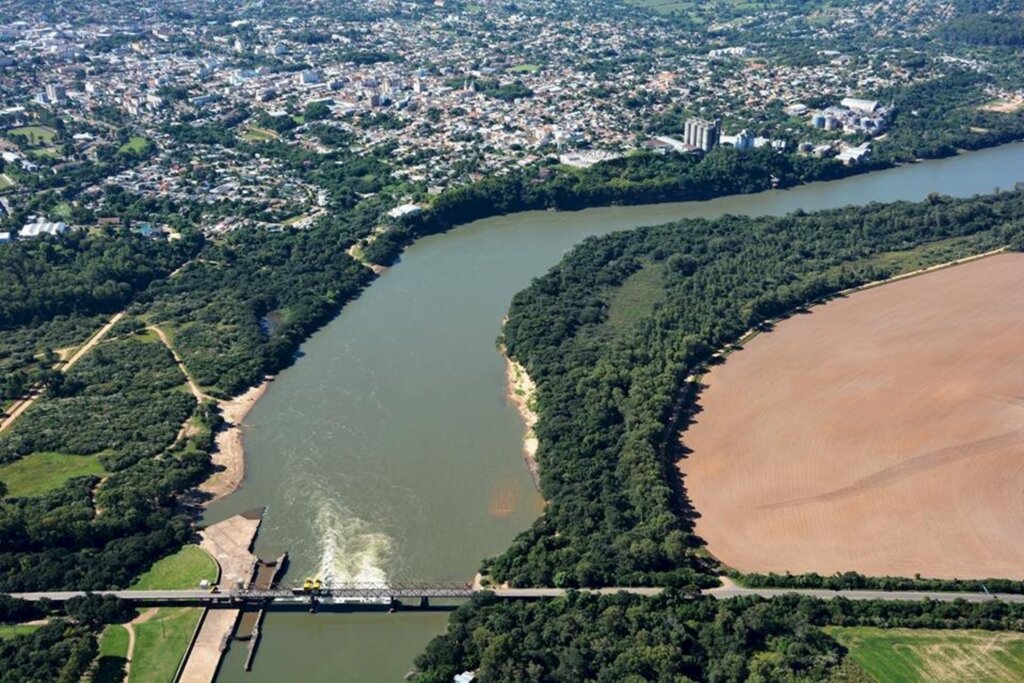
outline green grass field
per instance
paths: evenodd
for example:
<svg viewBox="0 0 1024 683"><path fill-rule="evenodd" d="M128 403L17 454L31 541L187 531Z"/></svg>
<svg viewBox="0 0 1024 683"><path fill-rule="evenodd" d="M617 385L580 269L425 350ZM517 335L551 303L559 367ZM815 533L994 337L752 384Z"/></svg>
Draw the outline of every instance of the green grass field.
<svg viewBox="0 0 1024 683"><path fill-rule="evenodd" d="M119 149L120 152L129 152L140 153L144 151L149 143L147 138L140 136L132 136L129 141L122 145Z"/></svg>
<svg viewBox="0 0 1024 683"><path fill-rule="evenodd" d="M652 313L655 305L663 296L662 282L664 263L650 263L628 277L620 287L614 290L608 301L609 307L605 325L607 329L616 332L629 328Z"/></svg>
<svg viewBox="0 0 1024 683"><path fill-rule="evenodd" d="M188 545L176 553L158 561L132 584L132 588L142 590L165 589L195 589L204 578L214 584L218 577L218 568L216 562L205 550L195 545Z"/></svg>
<svg viewBox="0 0 1024 683"><path fill-rule="evenodd" d="M880 683L1004 683L1024 681L1024 634L1015 632L994 632L974 630L952 630L853 628L830 627L825 630L834 638L850 650L850 656L867 674Z"/></svg>
<svg viewBox="0 0 1024 683"><path fill-rule="evenodd" d="M59 150L55 147L44 147L27 150L27 154L32 157L37 158L56 158L60 156Z"/></svg>
<svg viewBox="0 0 1024 683"><path fill-rule="evenodd" d="M51 144L56 135L56 131L50 127L44 126L24 126L26 127L15 128L8 131L8 136L12 137L19 136L27 139L30 145L46 144L47 145Z"/></svg>
<svg viewBox="0 0 1024 683"><path fill-rule="evenodd" d="M537 64L527 63L518 65L507 70L512 73L533 73L539 70L540 66Z"/></svg>
<svg viewBox="0 0 1024 683"><path fill-rule="evenodd" d="M202 614L202 608L160 608L153 617L144 622L134 624L136 641L128 679L128 683L167 683L172 680Z"/></svg>
<svg viewBox="0 0 1024 683"><path fill-rule="evenodd" d="M119 683L123 681L127 662L129 643L129 635L125 626L118 624L113 624L106 627L101 635L99 643L99 656L92 678L92 683Z"/></svg>
<svg viewBox="0 0 1024 683"><path fill-rule="evenodd" d="M16 184L10 177L5 174L0 173L0 190L8 189Z"/></svg>
<svg viewBox="0 0 1024 683"><path fill-rule="evenodd" d="M0 467L0 479L8 489L8 497L28 497L37 496L59 488L70 478L78 476L93 475L101 476L107 473L96 456L80 456L49 452L35 453Z"/></svg>
<svg viewBox="0 0 1024 683"><path fill-rule="evenodd" d="M240 133L240 137L247 142L262 142L274 139L278 136L271 131L253 126L248 126Z"/></svg>
<svg viewBox="0 0 1024 683"><path fill-rule="evenodd" d="M203 612L197 608L159 608L154 615L145 621L133 624L136 640L128 679L128 683L164 683L171 680L190 643L193 632ZM203 579L213 582L218 578L218 568L216 562L205 550L195 545L189 545L174 554L160 560L134 582L130 588L143 590L196 588Z"/></svg>
<svg viewBox="0 0 1024 683"><path fill-rule="evenodd" d="M66 201L62 201L57 204L51 209L50 214L54 217L64 220L71 220L73 207Z"/></svg>
<svg viewBox="0 0 1024 683"><path fill-rule="evenodd" d="M8 640L20 635L31 633L40 627L38 625L16 624L11 625L0 625L0 640Z"/></svg>

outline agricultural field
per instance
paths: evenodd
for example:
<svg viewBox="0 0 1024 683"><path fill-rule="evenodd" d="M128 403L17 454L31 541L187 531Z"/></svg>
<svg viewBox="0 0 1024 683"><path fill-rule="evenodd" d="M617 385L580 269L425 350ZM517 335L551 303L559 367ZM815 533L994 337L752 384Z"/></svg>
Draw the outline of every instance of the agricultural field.
<svg viewBox="0 0 1024 683"><path fill-rule="evenodd" d="M1013 632L1000 632L965 630L937 630L858 628L828 628L827 632L847 648L856 664L874 680L883 683L1000 683L1024 680L1024 634Z"/></svg>
<svg viewBox="0 0 1024 683"><path fill-rule="evenodd" d="M60 488L69 479L79 476L103 476L107 472L96 456L69 455L55 452L38 452L0 466L0 480L6 488L8 497L29 497L38 496Z"/></svg>
<svg viewBox="0 0 1024 683"><path fill-rule="evenodd" d="M850 570L869 575L926 576L940 578L1024 578L1024 512L1018 502L1024 479L1019 457L1024 440L1021 418L1024 390L1024 326L1019 313L1024 300L1024 254L1002 254L859 292L781 321L773 332L759 335L705 376L699 412L684 439L693 452L679 464L695 508L700 514L695 529L718 559L739 570L829 574Z"/></svg>

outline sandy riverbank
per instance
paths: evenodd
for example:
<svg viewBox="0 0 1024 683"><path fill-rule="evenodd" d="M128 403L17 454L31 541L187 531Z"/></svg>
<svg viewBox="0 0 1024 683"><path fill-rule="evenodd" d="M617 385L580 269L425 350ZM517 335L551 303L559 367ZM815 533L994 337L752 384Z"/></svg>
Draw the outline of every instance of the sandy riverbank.
<svg viewBox="0 0 1024 683"><path fill-rule="evenodd" d="M267 378L262 383L231 399L217 402L227 425L216 436L216 448L212 456L212 461L217 471L199 486L199 491L210 496L204 505L209 505L229 495L239 487L244 477L245 465L241 425L248 413L267 389L272 378Z"/></svg>
<svg viewBox="0 0 1024 683"><path fill-rule="evenodd" d="M536 457L539 442L534 432L534 427L539 417L534 408L534 404L537 388L523 366L506 355L502 348L502 355L506 362L507 397L516 407L525 426L525 431L523 441L523 451L525 460L535 483L539 488L539 473Z"/></svg>

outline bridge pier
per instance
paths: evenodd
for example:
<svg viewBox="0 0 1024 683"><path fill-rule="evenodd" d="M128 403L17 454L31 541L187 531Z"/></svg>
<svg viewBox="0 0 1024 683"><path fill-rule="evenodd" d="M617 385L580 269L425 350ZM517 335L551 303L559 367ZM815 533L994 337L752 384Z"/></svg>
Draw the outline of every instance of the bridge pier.
<svg viewBox="0 0 1024 683"><path fill-rule="evenodd" d="M419 606L422 609L429 608L430 604L428 596L421 596Z"/></svg>

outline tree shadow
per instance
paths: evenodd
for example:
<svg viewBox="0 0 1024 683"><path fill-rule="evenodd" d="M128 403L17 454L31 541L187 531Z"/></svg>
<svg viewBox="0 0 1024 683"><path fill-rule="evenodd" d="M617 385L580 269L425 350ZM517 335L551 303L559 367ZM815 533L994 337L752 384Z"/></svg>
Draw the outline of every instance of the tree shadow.
<svg viewBox="0 0 1024 683"><path fill-rule="evenodd" d="M104 655L97 660L97 664L91 679L93 683L121 683L126 678L128 660L123 657Z"/></svg>

